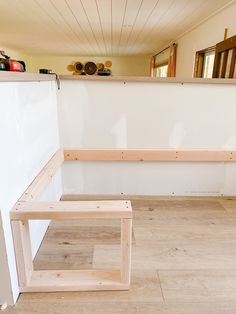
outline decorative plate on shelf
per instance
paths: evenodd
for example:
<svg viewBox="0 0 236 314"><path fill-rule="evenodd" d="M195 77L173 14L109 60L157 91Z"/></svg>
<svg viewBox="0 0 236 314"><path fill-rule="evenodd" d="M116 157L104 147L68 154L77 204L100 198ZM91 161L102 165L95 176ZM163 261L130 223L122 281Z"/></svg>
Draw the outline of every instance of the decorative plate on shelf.
<svg viewBox="0 0 236 314"><path fill-rule="evenodd" d="M84 69L86 73L86 74L91 75L95 74L97 70L97 67L95 63L93 62L87 62L84 67Z"/></svg>

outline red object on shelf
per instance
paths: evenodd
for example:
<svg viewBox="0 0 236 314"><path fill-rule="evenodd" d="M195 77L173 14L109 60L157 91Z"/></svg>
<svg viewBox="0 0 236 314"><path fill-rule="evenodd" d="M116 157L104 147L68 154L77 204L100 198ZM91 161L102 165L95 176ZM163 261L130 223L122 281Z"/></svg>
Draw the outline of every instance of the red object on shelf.
<svg viewBox="0 0 236 314"><path fill-rule="evenodd" d="M20 72L24 72L26 71L26 67L24 61L19 61L10 59L10 57L5 54L5 52L0 50L0 71L5 71ZM1 58L2 57L4 58Z"/></svg>
<svg viewBox="0 0 236 314"><path fill-rule="evenodd" d="M10 67L10 71L21 72L22 70L22 64L20 62L14 61L9 61Z"/></svg>

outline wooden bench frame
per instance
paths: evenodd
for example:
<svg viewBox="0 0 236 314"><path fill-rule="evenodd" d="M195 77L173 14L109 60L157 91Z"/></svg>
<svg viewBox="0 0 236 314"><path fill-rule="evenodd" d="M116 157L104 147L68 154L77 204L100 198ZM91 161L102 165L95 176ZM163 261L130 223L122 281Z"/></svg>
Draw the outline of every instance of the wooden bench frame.
<svg viewBox="0 0 236 314"><path fill-rule="evenodd" d="M38 175L21 197L11 211L11 221L17 267L20 292L38 292L61 291L78 291L101 290L128 290L130 286L131 255L132 223L132 209L130 201L92 201L46 202L38 201L41 194L59 169L64 160L63 151L59 150L51 159ZM46 270L40 271L34 270L33 266L29 226L29 220L68 219L84 219L82 218L111 219L121 219L121 252L120 269L116 270L90 269L92 270Z"/></svg>
<svg viewBox="0 0 236 314"><path fill-rule="evenodd" d="M236 151L215 150L118 150L71 149L57 151L47 164L37 176L18 201L11 211L11 222L14 242L20 292L71 291L106 290L125 290L130 288L131 254L132 212L132 208L129 201L83 201L61 202L39 202L40 196L45 189L64 161L78 160L83 161L155 161L159 162L164 161L191 162L236 162ZM115 218L121 220L121 261L119 270L54 270L34 271L33 266L29 228L29 220L60 219L76 219L80 218Z"/></svg>

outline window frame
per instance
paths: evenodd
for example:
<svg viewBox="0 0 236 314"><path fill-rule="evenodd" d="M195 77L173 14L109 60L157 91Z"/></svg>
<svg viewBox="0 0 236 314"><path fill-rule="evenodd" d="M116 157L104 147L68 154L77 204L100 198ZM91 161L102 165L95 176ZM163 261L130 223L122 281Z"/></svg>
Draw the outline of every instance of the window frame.
<svg viewBox="0 0 236 314"><path fill-rule="evenodd" d="M194 72L194 78L203 78L204 68L204 64L206 52L207 53L215 51L216 47L215 45L210 47L209 47L196 52L195 55Z"/></svg>
<svg viewBox="0 0 236 314"><path fill-rule="evenodd" d="M162 66L167 66L168 68L169 64L168 60L162 62L161 63L155 64L154 65L154 71L155 71L159 68L164 67ZM165 77L168 77L168 69L167 72L167 76ZM156 75L155 77L157 77Z"/></svg>

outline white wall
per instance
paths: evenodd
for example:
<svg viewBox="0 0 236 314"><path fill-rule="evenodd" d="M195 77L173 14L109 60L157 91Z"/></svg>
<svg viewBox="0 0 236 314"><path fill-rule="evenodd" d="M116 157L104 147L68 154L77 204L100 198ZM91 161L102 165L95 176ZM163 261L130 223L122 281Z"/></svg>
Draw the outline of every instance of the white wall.
<svg viewBox="0 0 236 314"><path fill-rule="evenodd" d="M234 101L235 89L233 85L184 84L166 83L108 82L76 81L62 81L59 97L59 117L62 146L70 148L183 148L236 149L236 126L235 122L236 108ZM63 169L63 177L64 193L99 194L186 195L207 195L236 194L236 165L220 163L149 163L89 162L67 162Z"/></svg>
<svg viewBox="0 0 236 314"><path fill-rule="evenodd" d="M132 82L72 81L62 81L59 96L59 113L61 144L66 148L183 148L236 149L236 107L234 103L235 85L205 84L149 83ZM54 82L44 82L16 83L0 83L1 100L0 105L0 154L1 158L0 169L0 205L2 220L0 227L0 241L3 241L3 230L6 243L0 242L0 292L5 289L6 294L0 294L0 303L13 303L18 295L18 286L9 216L9 211L35 176L59 147L57 116L56 86ZM99 194L213 195L236 195L236 165L220 163L166 163L68 162L63 169L63 177L64 193ZM60 172L42 197L45 200L58 200L61 194ZM35 254L48 224L37 223L31 230L33 251Z"/></svg>
<svg viewBox="0 0 236 314"><path fill-rule="evenodd" d="M96 63L103 63L107 60L112 60L112 65L111 70L113 76L150 76L150 62L151 56L145 56L119 57L111 57L79 56L38 56L36 55L31 57L32 65L32 71L37 73L40 68L46 68L51 69L55 72L59 74L73 74L67 70L67 66L72 63L80 61L84 64L89 61L92 61Z"/></svg>
<svg viewBox="0 0 236 314"><path fill-rule="evenodd" d="M3 304L7 302L10 303L9 300L13 300L12 295L10 280L10 275L8 265L6 250L4 233L2 223L1 212L0 214L0 274L1 278L0 291L0 304Z"/></svg>
<svg viewBox="0 0 236 314"><path fill-rule="evenodd" d="M225 28L228 28L228 38L236 34L236 3L234 3L209 19L205 22L200 25L193 30L189 32L181 38L177 40L178 45L177 52L177 63L176 76L186 78L193 77L194 60L196 51L198 51L214 45L224 39L224 32Z"/></svg>
<svg viewBox="0 0 236 314"><path fill-rule="evenodd" d="M0 250L1 262L6 255L8 265L1 265L0 272L0 291L4 288L8 287L9 276L2 280L3 276L4 268L8 267L10 274L10 279L12 291L12 299L10 291L7 295L0 295L0 304L5 302L9 303L13 303L16 299L18 295L18 286L13 245L10 225L9 212L17 200L42 168L52 156L59 147L57 115L57 108L56 89L55 82L8 82L4 83L0 83L0 93L1 97L0 108L0 154L1 158L0 169L0 204L3 228L6 242L6 252ZM31 228L33 254L36 252L47 227L47 222L41 223L36 221ZM57 200L61 195L61 179L59 173L42 197L49 200Z"/></svg>

